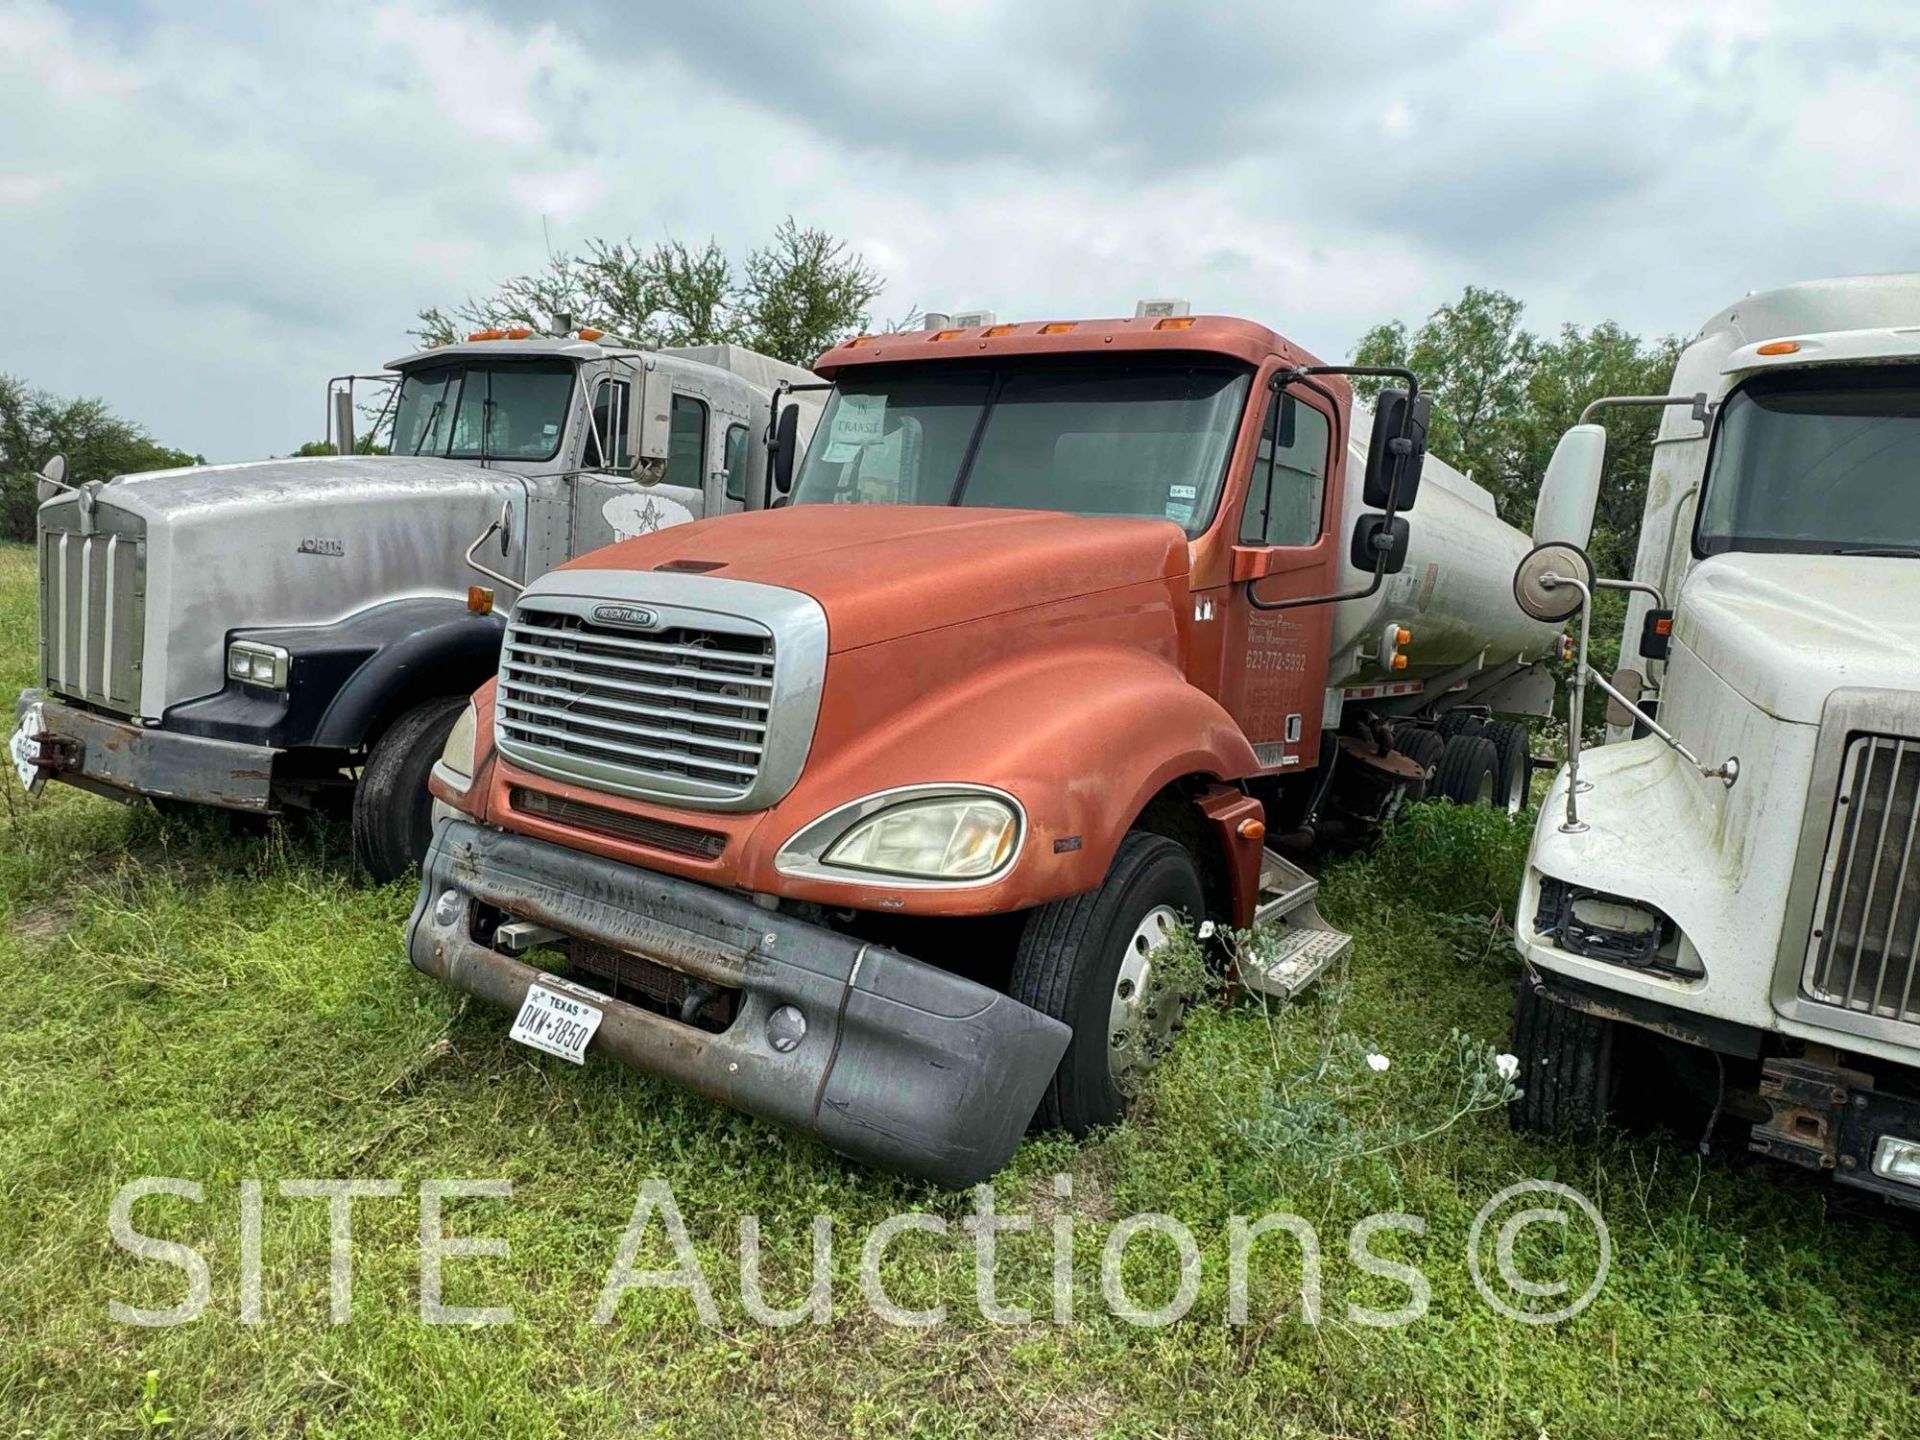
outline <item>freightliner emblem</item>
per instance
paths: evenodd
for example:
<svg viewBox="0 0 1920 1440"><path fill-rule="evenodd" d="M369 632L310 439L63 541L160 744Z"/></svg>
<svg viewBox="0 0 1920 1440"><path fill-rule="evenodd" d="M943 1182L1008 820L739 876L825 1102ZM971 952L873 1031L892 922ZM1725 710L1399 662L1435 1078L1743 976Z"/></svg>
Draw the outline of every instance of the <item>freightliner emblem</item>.
<svg viewBox="0 0 1920 1440"><path fill-rule="evenodd" d="M609 624L633 628L654 629L660 626L660 618L656 612L648 608L635 606L604 604L595 607L593 614L595 620Z"/></svg>

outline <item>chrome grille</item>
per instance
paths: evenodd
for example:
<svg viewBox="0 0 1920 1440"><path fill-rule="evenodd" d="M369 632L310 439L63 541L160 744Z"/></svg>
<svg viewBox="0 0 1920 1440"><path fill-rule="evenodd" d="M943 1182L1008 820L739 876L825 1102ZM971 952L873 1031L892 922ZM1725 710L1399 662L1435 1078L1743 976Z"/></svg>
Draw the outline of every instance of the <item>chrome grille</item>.
<svg viewBox="0 0 1920 1440"><path fill-rule="evenodd" d="M508 758L539 771L626 793L719 803L741 799L751 790L761 771L774 701L775 647L771 631L751 620L717 617L702 623L670 623L645 631L597 623L571 608L549 608L530 598L518 606L507 633L500 672L496 726L499 747Z"/></svg>
<svg viewBox="0 0 1920 1440"><path fill-rule="evenodd" d="M138 520L100 506L96 523L104 527L93 533L45 529L40 536L41 676L44 687L60 695L130 715L138 709L144 626L146 575L145 543Z"/></svg>
<svg viewBox="0 0 1920 1440"><path fill-rule="evenodd" d="M1825 853L1803 979L1803 989L1814 1001L1885 1019L1920 1023L1920 866L1916 853L1917 824L1920 820L1920 740L1869 734L1849 737Z"/></svg>

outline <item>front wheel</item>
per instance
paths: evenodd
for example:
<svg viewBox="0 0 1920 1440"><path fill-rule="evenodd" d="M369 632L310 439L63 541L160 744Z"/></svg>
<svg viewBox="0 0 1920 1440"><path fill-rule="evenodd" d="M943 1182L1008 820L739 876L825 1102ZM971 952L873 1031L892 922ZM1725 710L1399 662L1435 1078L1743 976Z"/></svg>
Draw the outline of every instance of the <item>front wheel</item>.
<svg viewBox="0 0 1920 1440"><path fill-rule="evenodd" d="M353 796L352 838L355 857L375 881L383 884L419 871L432 837L432 798L427 787L428 777L467 701L463 696L434 699L405 712L382 734L371 749Z"/></svg>
<svg viewBox="0 0 1920 1440"><path fill-rule="evenodd" d="M1036 1127L1064 1129L1077 1136L1123 1118L1133 1088L1156 1063L1180 1021L1186 998L1157 963L1158 953L1185 923L1197 923L1205 914L1199 868L1186 848L1165 837L1135 830L1123 839L1103 883L1095 891L1042 905L1027 919L1015 958L1009 988L1012 997L1070 1025L1073 1036L1036 1112Z"/></svg>
<svg viewBox="0 0 1920 1440"><path fill-rule="evenodd" d="M1528 973L1523 972L1518 980L1511 1035L1512 1052L1519 1062L1516 1082L1522 1092L1508 1107L1513 1130L1551 1138L1586 1140L1593 1138L1611 1109L1615 1086L1612 1062L1616 1023L1562 1005L1537 992Z"/></svg>

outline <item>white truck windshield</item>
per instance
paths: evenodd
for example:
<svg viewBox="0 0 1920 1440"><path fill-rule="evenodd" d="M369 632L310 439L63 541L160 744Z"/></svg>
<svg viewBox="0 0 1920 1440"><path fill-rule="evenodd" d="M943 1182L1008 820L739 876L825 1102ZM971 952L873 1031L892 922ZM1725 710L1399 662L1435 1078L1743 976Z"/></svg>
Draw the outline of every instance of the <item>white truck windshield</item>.
<svg viewBox="0 0 1920 1440"><path fill-rule="evenodd" d="M544 461L554 458L563 438L574 379L574 363L561 359L478 361L458 357L445 363L416 366L403 373L396 409L391 454Z"/></svg>
<svg viewBox="0 0 1920 1440"><path fill-rule="evenodd" d="M1743 384L1725 402L1705 484L1696 533L1697 548L1702 555L1741 550L1837 553L1881 552L1920 557L1920 366L1878 366L1763 375Z"/></svg>
<svg viewBox="0 0 1920 1440"><path fill-rule="evenodd" d="M795 503L889 503L1055 510L1091 515L1170 519L1193 536L1211 522L1248 386L1247 372L1203 365L1159 364L1066 368L1033 366L961 371L944 366L846 379L831 394L793 490Z"/></svg>

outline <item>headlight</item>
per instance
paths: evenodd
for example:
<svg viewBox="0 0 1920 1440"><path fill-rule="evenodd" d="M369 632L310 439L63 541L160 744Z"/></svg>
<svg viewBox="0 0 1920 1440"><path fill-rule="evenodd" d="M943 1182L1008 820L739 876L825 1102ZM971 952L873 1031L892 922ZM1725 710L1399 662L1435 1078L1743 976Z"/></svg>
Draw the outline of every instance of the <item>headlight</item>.
<svg viewBox="0 0 1920 1440"><path fill-rule="evenodd" d="M470 783L475 767L475 752L477 729L477 709L470 701L450 731L440 759L441 766L460 780Z"/></svg>
<svg viewBox="0 0 1920 1440"><path fill-rule="evenodd" d="M227 654L227 674L234 679L275 689L286 689L291 655L283 648L245 640L230 642Z"/></svg>
<svg viewBox="0 0 1920 1440"><path fill-rule="evenodd" d="M821 860L827 865L930 880L966 880L992 875L1010 860L1018 837L1019 821L1016 812L1003 801L983 796L910 801L892 806L856 823L827 849Z"/></svg>

